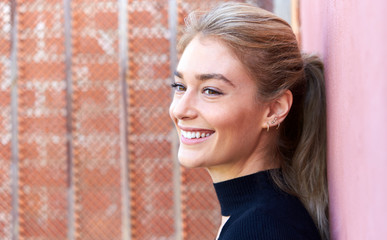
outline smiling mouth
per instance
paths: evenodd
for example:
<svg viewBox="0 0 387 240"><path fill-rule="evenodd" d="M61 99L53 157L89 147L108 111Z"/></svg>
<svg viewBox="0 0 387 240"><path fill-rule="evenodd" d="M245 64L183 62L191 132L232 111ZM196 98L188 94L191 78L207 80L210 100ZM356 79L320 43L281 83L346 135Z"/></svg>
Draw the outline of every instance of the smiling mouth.
<svg viewBox="0 0 387 240"><path fill-rule="evenodd" d="M184 138L191 139L198 139L208 137L213 134L213 132L209 132L195 131L187 131L181 130L181 134Z"/></svg>

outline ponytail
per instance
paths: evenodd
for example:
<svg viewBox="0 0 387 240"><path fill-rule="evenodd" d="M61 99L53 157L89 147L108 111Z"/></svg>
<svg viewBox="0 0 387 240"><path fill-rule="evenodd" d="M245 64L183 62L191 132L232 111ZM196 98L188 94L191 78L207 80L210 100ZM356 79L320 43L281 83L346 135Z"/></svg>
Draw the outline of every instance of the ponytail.
<svg viewBox="0 0 387 240"><path fill-rule="evenodd" d="M317 56L304 56L306 88L303 113L304 119L303 124L303 128L300 141L293 157L299 171L300 177L300 191L310 194L305 200L305 205L312 213L315 218L315 222L322 232L323 238L328 240L329 236L328 215L328 200L327 177L326 154L326 109L325 86L323 68L323 64Z"/></svg>
<svg viewBox="0 0 387 240"><path fill-rule="evenodd" d="M279 153L284 160L282 163L282 175L280 180L279 174L274 173L273 178L279 187L286 191L299 197L311 215L323 239L329 239L328 212L328 199L326 159L326 108L324 70L323 64L317 56L311 55L303 55L304 67L304 79L292 89L294 100L292 108L281 129L278 141Z"/></svg>

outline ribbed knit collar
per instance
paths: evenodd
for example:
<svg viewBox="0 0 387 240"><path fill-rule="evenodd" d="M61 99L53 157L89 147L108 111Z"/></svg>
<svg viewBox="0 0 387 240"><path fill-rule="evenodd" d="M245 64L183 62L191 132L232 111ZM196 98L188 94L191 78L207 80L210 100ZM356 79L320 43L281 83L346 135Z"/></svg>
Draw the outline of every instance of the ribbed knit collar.
<svg viewBox="0 0 387 240"><path fill-rule="evenodd" d="M269 173L272 170L265 170L267 171L262 171L249 175L213 184L221 207L221 212L223 216L229 216L233 213L241 211L246 208L254 204L259 204L259 199L263 199L267 197L265 195L268 190L272 190L274 186Z"/></svg>

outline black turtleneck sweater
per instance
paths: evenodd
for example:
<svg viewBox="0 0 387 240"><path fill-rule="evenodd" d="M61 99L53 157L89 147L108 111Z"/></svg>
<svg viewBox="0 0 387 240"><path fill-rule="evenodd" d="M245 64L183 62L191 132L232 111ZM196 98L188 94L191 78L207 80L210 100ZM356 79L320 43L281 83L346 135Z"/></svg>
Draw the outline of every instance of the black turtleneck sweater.
<svg viewBox="0 0 387 240"><path fill-rule="evenodd" d="M222 215L230 217L223 227L218 240L292 240L315 240L320 239L318 231L307 211L299 199L280 190L271 179L269 171L260 172L250 175L213 184L220 203Z"/></svg>

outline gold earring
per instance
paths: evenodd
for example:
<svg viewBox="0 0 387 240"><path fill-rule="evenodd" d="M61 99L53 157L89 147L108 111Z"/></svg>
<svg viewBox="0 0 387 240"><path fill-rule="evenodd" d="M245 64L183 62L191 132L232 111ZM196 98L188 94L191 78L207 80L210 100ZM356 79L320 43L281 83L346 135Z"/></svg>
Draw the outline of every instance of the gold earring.
<svg viewBox="0 0 387 240"><path fill-rule="evenodd" d="M267 132L269 132L269 128L270 128L269 122L267 122Z"/></svg>

